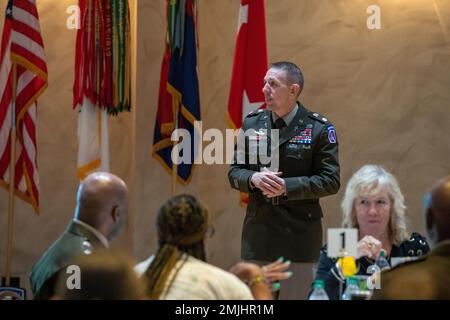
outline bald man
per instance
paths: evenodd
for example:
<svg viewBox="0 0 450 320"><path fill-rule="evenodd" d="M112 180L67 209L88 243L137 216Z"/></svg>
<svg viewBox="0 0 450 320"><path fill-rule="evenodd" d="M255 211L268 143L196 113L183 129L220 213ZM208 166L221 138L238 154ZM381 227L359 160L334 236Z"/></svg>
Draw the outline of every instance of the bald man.
<svg viewBox="0 0 450 320"><path fill-rule="evenodd" d="M53 294L56 281L60 272L66 273L65 269L73 259L82 254L87 255L102 249L109 249L109 241L119 234L126 221L127 209L127 186L120 178L112 174L104 172L97 172L91 174L83 180L78 189L77 196L77 202L74 217L62 235L50 246L37 263L33 266L30 276L31 287L35 299L49 299Z"/></svg>
<svg viewBox="0 0 450 320"><path fill-rule="evenodd" d="M424 201L425 218L427 231L430 239L434 245L434 249L428 254L418 260L401 265L387 272L381 273L381 289L374 292L373 299L419 299L423 300L450 299L450 175L441 179L433 185L429 192L425 194Z"/></svg>

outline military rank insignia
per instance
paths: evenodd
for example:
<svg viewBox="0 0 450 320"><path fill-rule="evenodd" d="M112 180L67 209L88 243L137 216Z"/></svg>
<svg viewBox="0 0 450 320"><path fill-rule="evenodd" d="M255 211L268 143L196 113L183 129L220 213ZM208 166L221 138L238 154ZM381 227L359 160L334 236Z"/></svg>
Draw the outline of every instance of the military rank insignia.
<svg viewBox="0 0 450 320"><path fill-rule="evenodd" d="M91 243L88 240L84 240L86 241L83 241L82 246L82 251L85 255L89 255L92 254L93 250L93 247Z"/></svg>
<svg viewBox="0 0 450 320"><path fill-rule="evenodd" d="M334 125L333 127L332 125L327 127L328 135L328 141L331 143L335 143L337 142L335 130Z"/></svg>
<svg viewBox="0 0 450 320"><path fill-rule="evenodd" d="M254 131L255 135L249 137L250 140L260 141L265 140L267 139L267 135L265 131L263 130L259 130L261 131Z"/></svg>

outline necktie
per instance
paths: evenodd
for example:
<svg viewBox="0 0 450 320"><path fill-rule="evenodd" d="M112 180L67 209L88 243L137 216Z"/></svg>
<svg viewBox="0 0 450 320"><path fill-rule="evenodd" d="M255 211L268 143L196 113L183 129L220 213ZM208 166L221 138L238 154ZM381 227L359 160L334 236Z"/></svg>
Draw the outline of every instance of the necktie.
<svg viewBox="0 0 450 320"><path fill-rule="evenodd" d="M285 127L286 127L286 123L285 122L282 118L278 118L275 122L274 124L274 128L277 129L281 129Z"/></svg>

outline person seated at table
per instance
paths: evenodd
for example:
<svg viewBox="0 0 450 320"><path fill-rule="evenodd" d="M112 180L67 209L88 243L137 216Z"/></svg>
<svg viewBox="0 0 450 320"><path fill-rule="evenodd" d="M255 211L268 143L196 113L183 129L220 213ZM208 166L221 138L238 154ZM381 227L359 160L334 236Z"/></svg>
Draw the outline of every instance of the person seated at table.
<svg viewBox="0 0 450 320"><path fill-rule="evenodd" d="M290 266L280 260L262 267L252 263L242 262L237 264L228 272L206 262L205 240L209 232L209 213L205 206L194 197L190 195L178 195L166 201L159 211L157 218L157 231L159 243L159 247L156 253L136 266L135 270L147 283L146 293L151 299L170 300L233 300L272 299L269 283L275 281L279 281L290 277L286 270Z"/></svg>
<svg viewBox="0 0 450 320"><path fill-rule="evenodd" d="M427 253L430 249L425 237L417 233L410 233L407 226L406 209L404 198L396 178L382 167L377 165L365 165L354 173L347 185L341 205L343 213L342 228L357 228L359 233L358 237L356 262L357 270L357 275L368 275L367 270L369 266L373 265L380 255L382 249L389 263L393 257L417 257ZM323 280L325 284L325 289L330 299L339 299L341 294L340 289L342 283L342 290L345 290L345 279L336 259L327 256L327 249L325 245L321 250L316 276L316 280Z"/></svg>

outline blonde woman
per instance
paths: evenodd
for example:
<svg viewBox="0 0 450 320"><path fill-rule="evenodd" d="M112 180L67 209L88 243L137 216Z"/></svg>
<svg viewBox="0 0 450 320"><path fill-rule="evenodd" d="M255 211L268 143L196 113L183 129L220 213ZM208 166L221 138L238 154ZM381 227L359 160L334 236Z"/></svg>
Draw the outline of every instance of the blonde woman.
<svg viewBox="0 0 450 320"><path fill-rule="evenodd" d="M347 228L357 228L359 232L359 240L357 246L357 266L359 275L365 275L368 267L373 264L383 250L388 261L393 257L406 257L421 256L430 250L426 239L418 233L410 233L407 227L404 199L396 178L382 167L377 165L365 165L353 174L347 185L341 206L343 213L342 227ZM321 251L317 272L316 279L324 280L327 293L330 299L339 299L339 282L345 283L335 259L327 257L326 245Z"/></svg>

